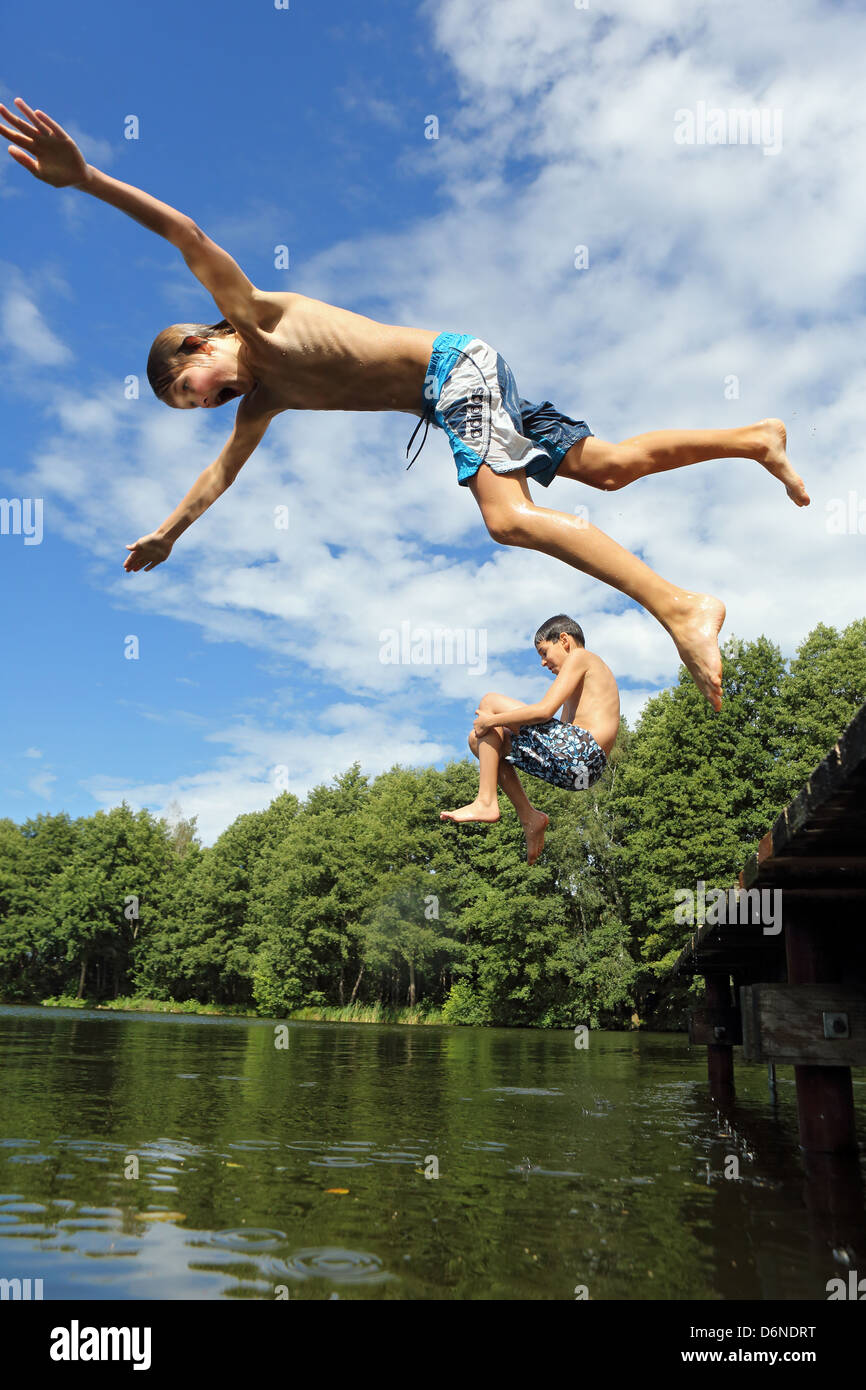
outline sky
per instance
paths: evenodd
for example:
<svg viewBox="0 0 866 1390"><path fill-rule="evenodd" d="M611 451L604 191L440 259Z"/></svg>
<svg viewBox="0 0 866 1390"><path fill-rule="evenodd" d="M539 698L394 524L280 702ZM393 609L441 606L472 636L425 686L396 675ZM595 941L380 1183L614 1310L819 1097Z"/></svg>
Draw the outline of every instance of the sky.
<svg viewBox="0 0 866 1390"><path fill-rule="evenodd" d="M770 637L788 657L818 621L841 627L862 615L866 499L863 434L866 109L859 101L866 14L856 3L545 0L344 0L129 6L46 2L38 18L8 6L0 25L0 99L42 107L73 135L92 164L190 214L263 289L299 291L387 322L481 336L505 357L525 398L550 401L610 441L661 428L723 428L781 415L813 505L798 510L761 466L744 459L711 461L605 493L562 479L532 492L538 504L582 514L677 585L722 596L729 610L723 636ZM663 628L624 596L550 557L493 543L438 431L406 472L410 415L287 412L277 418L230 490L179 539L168 561L150 573L125 573L126 545L159 526L226 441L235 410L171 412L151 395L144 369L152 337L172 321L214 322L219 314L174 247L86 193L40 184L10 158L0 148L0 330L2 334L0 498L24 509L0 508L2 620L0 816L84 815L125 801L158 814L196 816L203 843L286 788L300 796L359 762L365 774L462 758L478 698L488 689L534 701L548 682L531 642L540 621L568 611L616 675L630 723L653 693L677 682L678 655ZM430 637L439 628L457 639L427 660L388 660L391 634Z"/></svg>

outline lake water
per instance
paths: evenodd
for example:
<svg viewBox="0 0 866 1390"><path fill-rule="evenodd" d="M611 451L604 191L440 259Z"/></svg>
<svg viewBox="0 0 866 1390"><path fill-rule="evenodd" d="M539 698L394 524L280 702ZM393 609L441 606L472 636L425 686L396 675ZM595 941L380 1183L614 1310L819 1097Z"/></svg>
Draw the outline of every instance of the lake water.
<svg viewBox="0 0 866 1390"><path fill-rule="evenodd" d="M826 1299L825 1282L844 1273L845 1214L826 1220L810 1201L798 1144L792 1068L779 1069L777 1106L769 1100L765 1068L738 1063L738 1104L726 1121L707 1093L705 1052L677 1034L592 1033L587 1050L576 1049L572 1032L300 1023L284 1025L285 1048L273 1021L0 1006L0 1277L43 1279L44 1298L574 1299L579 1285L594 1299ZM859 1134L866 1116L865 1083L854 1079ZM739 1179L724 1176L731 1155L738 1159Z"/></svg>

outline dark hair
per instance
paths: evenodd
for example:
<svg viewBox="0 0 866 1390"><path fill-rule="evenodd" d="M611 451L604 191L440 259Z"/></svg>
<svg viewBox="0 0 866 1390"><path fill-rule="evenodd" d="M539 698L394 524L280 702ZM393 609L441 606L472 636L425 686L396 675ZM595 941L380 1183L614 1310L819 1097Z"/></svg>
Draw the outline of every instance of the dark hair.
<svg viewBox="0 0 866 1390"><path fill-rule="evenodd" d="M159 333L151 347L147 365L147 374L149 382L158 399L164 399L173 382L186 365L185 359L198 350L192 346L185 346L185 339L193 335L204 340L236 333L233 325L225 319L214 325L208 326L200 324L174 324Z"/></svg>
<svg viewBox="0 0 866 1390"><path fill-rule="evenodd" d="M545 621L539 628L535 635L534 644L537 648L541 642L557 642L561 634L565 633L574 638L581 647L585 647L585 641L583 632L579 624L565 614L560 614Z"/></svg>

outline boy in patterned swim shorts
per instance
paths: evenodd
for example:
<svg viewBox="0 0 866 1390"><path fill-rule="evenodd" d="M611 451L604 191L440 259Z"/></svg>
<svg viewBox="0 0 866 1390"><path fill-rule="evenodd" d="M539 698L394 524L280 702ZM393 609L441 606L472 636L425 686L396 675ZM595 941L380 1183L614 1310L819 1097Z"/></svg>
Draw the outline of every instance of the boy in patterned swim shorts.
<svg viewBox="0 0 866 1390"><path fill-rule="evenodd" d="M479 792L472 804L440 814L440 819L460 823L470 821L494 822L500 819L497 782L513 804L523 827L529 864L533 864L542 852L549 816L530 805L516 772L516 768L566 790L586 789L602 776L620 723L619 692L613 675L601 658L586 649L582 628L567 615L556 615L539 627L534 640L542 665L556 677L544 698L531 706L501 694L489 693L482 697L468 745L479 760ZM561 708L562 719L554 717Z"/></svg>

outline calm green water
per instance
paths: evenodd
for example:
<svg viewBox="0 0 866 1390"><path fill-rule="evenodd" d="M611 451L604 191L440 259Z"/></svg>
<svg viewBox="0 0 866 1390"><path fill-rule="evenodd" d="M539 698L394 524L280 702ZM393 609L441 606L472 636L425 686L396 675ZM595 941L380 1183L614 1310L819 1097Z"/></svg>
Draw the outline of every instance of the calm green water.
<svg viewBox="0 0 866 1390"><path fill-rule="evenodd" d="M738 1103L731 1122L720 1119L706 1091L704 1054L679 1035L594 1033L585 1052L568 1032L298 1023L287 1025L289 1046L276 1048L274 1022L0 1007L0 1276L42 1278L45 1298L103 1299L272 1298L409 1299L573 1299L578 1284L594 1299L826 1299L825 1281L842 1273L832 1251L845 1232L827 1228L809 1204L797 1141L792 1070L779 1071L779 1105L771 1107L764 1068L738 1065ZM728 1154L739 1156L740 1180L723 1177ZM866 1089L854 1083L862 1136Z"/></svg>

